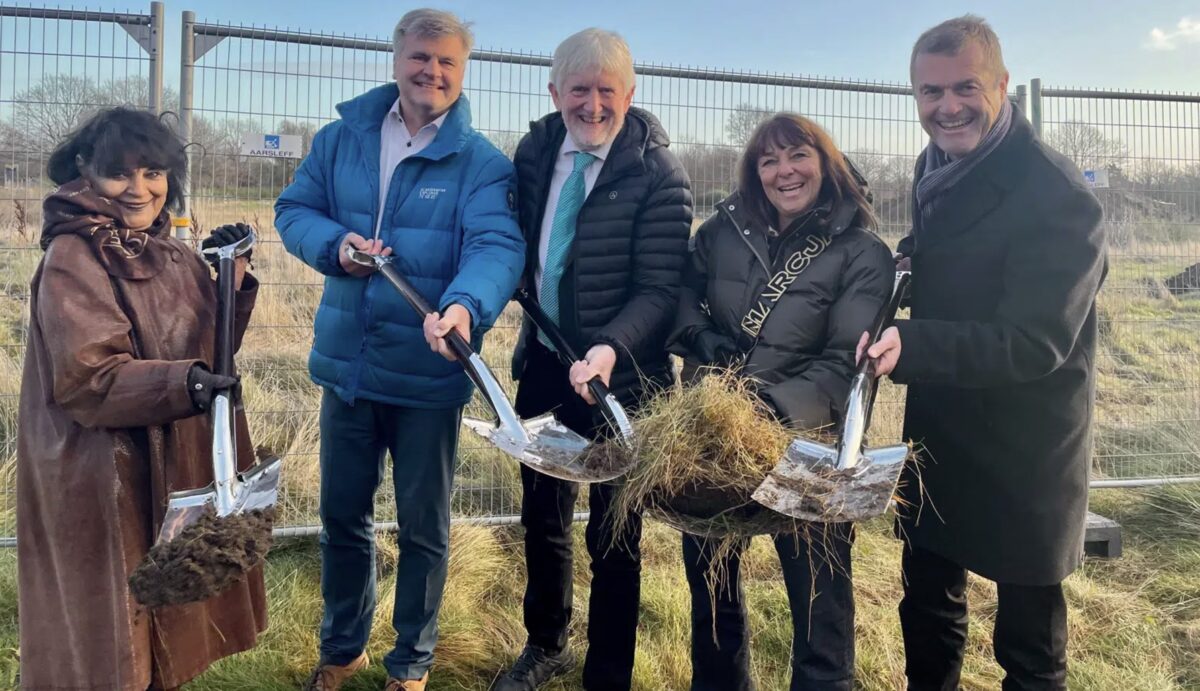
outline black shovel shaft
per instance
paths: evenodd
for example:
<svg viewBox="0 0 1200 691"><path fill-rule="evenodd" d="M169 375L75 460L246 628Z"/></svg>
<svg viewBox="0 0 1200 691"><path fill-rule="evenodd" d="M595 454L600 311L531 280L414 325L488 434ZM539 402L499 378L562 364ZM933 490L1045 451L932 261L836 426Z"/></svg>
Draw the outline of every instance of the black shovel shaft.
<svg viewBox="0 0 1200 691"><path fill-rule="evenodd" d="M869 333L868 343L864 349L864 353L858 365L856 374L865 374L873 371L874 359L867 356L865 351L878 342L884 330L893 324L902 298L911 277L909 272L899 272L890 298L881 308L874 320Z"/></svg>
<svg viewBox="0 0 1200 691"><path fill-rule="evenodd" d="M519 288L516 293L516 297L519 303L534 322L538 329L547 335L556 348L560 360L568 367L580 359L558 327L550 318L525 288ZM605 401L610 393L608 388L598 374L588 382L589 391L597 402Z"/></svg>
<svg viewBox="0 0 1200 691"><path fill-rule="evenodd" d="M234 348L235 312L236 293L235 284L235 260L231 258L220 258L217 268L217 288L218 292L217 309L217 328L214 359L214 373L226 376L234 376L233 352Z"/></svg>
<svg viewBox="0 0 1200 691"><path fill-rule="evenodd" d="M432 307L415 289L391 263L385 263L380 266L379 270L418 314L423 317L427 316L435 311ZM456 329L451 329L445 338L454 354L468 371L472 375L471 367L468 363L474 352L471 347Z"/></svg>
<svg viewBox="0 0 1200 691"><path fill-rule="evenodd" d="M478 372L472 358L475 354L469 343L458 333L457 329L451 329L444 338L465 372L485 399L493 411L498 411L497 402L493 401L484 379ZM383 262L378 267L378 271L391 283L414 310L423 318L434 312L433 308L390 262Z"/></svg>

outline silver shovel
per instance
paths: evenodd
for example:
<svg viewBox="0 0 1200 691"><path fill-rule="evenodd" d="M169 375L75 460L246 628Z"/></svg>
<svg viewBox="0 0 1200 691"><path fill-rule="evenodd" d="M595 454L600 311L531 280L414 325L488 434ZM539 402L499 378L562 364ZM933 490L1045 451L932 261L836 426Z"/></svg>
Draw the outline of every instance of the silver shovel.
<svg viewBox="0 0 1200 691"><path fill-rule="evenodd" d="M905 462L911 454L910 444L900 444L871 448L862 445L868 428L877 384L873 359L864 355L852 382L836 447L799 437L793 440L782 459L751 496L754 500L780 513L805 521L829 522L862 521L883 514L890 505ZM893 320L910 277L909 271L897 272L892 296L877 316L870 332L869 344L874 344Z"/></svg>
<svg viewBox="0 0 1200 691"><path fill-rule="evenodd" d="M616 478L629 468L610 468L589 463L584 451L590 445L588 440L557 422L551 414L524 421L519 418L506 396L503 389L483 360L456 331L452 330L445 338L450 348L497 418L495 423L463 417L463 424L507 454L538 472L561 479L578 482L599 482ZM351 261L377 270L394 286L419 316L424 317L435 311L392 264L393 257L368 254L347 245L345 252Z"/></svg>
<svg viewBox="0 0 1200 691"><path fill-rule="evenodd" d="M210 413L213 433L212 454L214 482L204 488L170 493L168 506L158 537L159 543L171 540L211 509L221 517L273 507L277 500L282 460L274 456L268 457L242 473L237 473L237 454L234 431L232 388L215 392ZM235 243L221 247L203 249L205 255L218 257L217 272L218 307L214 373L233 376L234 310L236 296L234 259L249 251L257 240L252 232Z"/></svg>

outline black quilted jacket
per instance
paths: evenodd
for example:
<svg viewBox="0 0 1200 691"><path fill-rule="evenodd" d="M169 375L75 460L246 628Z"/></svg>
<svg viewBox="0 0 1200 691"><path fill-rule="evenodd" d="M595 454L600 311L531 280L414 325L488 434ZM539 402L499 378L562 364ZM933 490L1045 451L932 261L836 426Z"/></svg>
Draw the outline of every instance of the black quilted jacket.
<svg viewBox="0 0 1200 691"><path fill-rule="evenodd" d="M669 139L656 118L647 112L632 107L578 216L576 235L560 285L560 328L581 357L593 344L610 344L619 356L609 387L625 405L632 402L643 388L642 378L661 386L672 378L664 342L674 320L693 213L689 179L681 163L668 149ZM524 284L534 292L540 231L555 159L567 132L560 113L553 113L531 124L531 131L521 140L514 158L518 175L519 221L528 245ZM513 374L518 379L523 371L525 349L537 333L527 317L514 353Z"/></svg>
<svg viewBox="0 0 1200 691"><path fill-rule="evenodd" d="M856 225L856 209L848 201L838 205L827 199L781 238L775 258L770 258L768 229L754 225L743 211L737 194L719 203L716 213L698 229L685 278L678 318L670 340L670 350L685 358L685 365L710 364L697 361L697 342L703 332L714 330L737 342L746 355L743 372L761 381L760 395L788 423L804 430L839 421L854 371L855 344L891 293L895 269L889 249L875 234ZM755 340L742 332L748 314L758 306L772 276L782 286L784 267L794 275L772 307Z"/></svg>

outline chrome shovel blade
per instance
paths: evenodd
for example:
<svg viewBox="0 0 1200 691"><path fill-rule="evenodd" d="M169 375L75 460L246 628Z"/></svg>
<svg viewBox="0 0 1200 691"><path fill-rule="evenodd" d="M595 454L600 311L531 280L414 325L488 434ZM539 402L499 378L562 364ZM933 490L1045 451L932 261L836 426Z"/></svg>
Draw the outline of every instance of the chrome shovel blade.
<svg viewBox="0 0 1200 691"><path fill-rule="evenodd" d="M196 522L208 512L215 512L219 516L232 515L249 511L270 508L277 502L282 463L278 457L272 456L264 460L237 476L230 488L233 499L232 509L225 512L218 511L217 489L215 483L199 489L177 492L169 494L168 505L158 537L158 542L165 542L175 538L185 529Z"/></svg>
<svg viewBox="0 0 1200 691"><path fill-rule="evenodd" d="M589 464L584 453L590 442L585 438L561 424L550 415L522 421L521 425L528 441L521 440L520 436L507 433L503 428L491 422L468 418L463 418L463 424L510 456L540 473L564 480L579 482L605 482L616 478L629 471L629 466L611 467Z"/></svg>
<svg viewBox="0 0 1200 691"><path fill-rule="evenodd" d="M752 495L754 500L778 512L803 521L827 522L863 521L883 514L889 507L906 460L912 451L908 444L900 444L864 450L855 466L839 469L835 467L837 448L797 438L790 445L786 454Z"/></svg>

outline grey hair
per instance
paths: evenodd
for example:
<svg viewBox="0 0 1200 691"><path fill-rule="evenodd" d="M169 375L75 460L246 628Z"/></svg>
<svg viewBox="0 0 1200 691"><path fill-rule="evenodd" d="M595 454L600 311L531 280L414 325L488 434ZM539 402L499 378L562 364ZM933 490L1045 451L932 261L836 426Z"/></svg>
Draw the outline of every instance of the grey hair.
<svg viewBox="0 0 1200 691"><path fill-rule="evenodd" d="M550 83L560 88L563 80L573 75L592 70L598 70L611 73L623 82L627 92L635 86L635 76L632 58L628 45L620 35L614 32L597 28L588 28L570 36L559 44L554 53L550 75Z"/></svg>
<svg viewBox="0 0 1200 691"><path fill-rule="evenodd" d="M990 75L998 82L1007 74L998 37L986 21L977 15L968 14L945 21L925 31L914 44L910 61L910 76L919 54L957 55L968 41L973 41L982 48L985 66Z"/></svg>
<svg viewBox="0 0 1200 691"><path fill-rule="evenodd" d="M474 37L470 29L470 23L463 22L454 14L444 11L427 8L408 11L396 25L393 36L393 48L396 55L402 53L405 37L409 35L424 38L439 38L447 36L456 36L460 38L468 55L472 49Z"/></svg>

